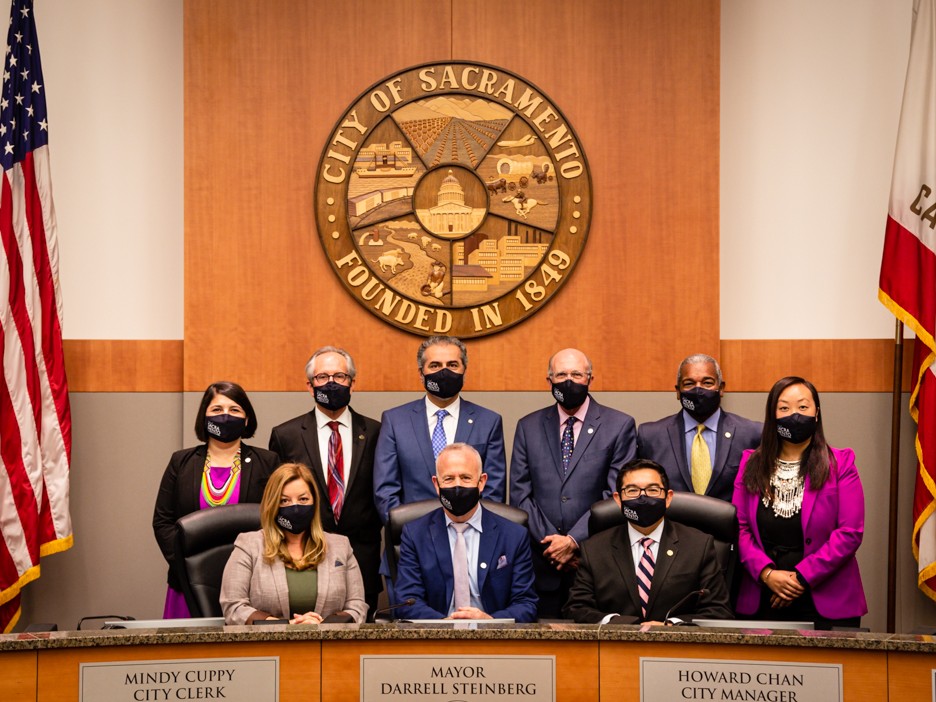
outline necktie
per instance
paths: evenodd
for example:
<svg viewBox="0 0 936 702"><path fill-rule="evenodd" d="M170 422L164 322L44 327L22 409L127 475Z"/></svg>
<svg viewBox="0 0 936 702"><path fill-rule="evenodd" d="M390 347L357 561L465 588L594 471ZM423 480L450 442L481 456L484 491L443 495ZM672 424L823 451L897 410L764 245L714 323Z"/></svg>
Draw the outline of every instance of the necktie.
<svg viewBox="0 0 936 702"><path fill-rule="evenodd" d="M573 453L574 445L574 435L573 426L576 419L574 416L567 418L561 439L561 453L563 472L567 471Z"/></svg>
<svg viewBox="0 0 936 702"><path fill-rule="evenodd" d="M651 546L655 540L646 537L639 540L644 550L638 565L637 573L638 581L638 587L641 603L642 618L646 618L647 614L647 607L655 564L651 550Z"/></svg>
<svg viewBox="0 0 936 702"><path fill-rule="evenodd" d="M710 453L707 444L702 435L705 425L700 423L697 427L697 432L693 440L691 447L691 476L693 489L696 494L704 495L711 478L712 472L712 467Z"/></svg>
<svg viewBox="0 0 936 702"><path fill-rule="evenodd" d="M470 589L468 569L468 560L466 542L464 534L469 525L468 523L451 523L456 532L456 539L453 554L454 596L454 609L470 606Z"/></svg>
<svg viewBox="0 0 936 702"><path fill-rule="evenodd" d="M444 430L443 423L444 418L450 414L446 410L441 409L435 412L437 420L431 439L434 456L435 459L447 444L447 441Z"/></svg>
<svg viewBox="0 0 936 702"><path fill-rule="evenodd" d="M343 506L344 494L343 446L339 431L339 423L331 420L328 424L332 431L328 445L328 481L329 499L336 523L339 520Z"/></svg>

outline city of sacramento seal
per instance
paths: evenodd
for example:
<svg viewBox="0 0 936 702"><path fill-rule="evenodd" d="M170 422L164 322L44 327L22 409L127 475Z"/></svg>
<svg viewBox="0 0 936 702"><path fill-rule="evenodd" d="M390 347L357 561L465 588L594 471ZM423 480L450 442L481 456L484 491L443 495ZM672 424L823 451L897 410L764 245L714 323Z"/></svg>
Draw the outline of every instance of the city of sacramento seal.
<svg viewBox="0 0 936 702"><path fill-rule="evenodd" d="M448 334L468 339L501 331L537 312L567 280L584 248L592 212L591 181L583 149L575 133L556 105L539 89L507 70L466 61L415 66L380 81L362 94L339 120L326 143L319 166L315 196L317 228L327 257L344 286L369 311L389 324L420 335Z"/></svg>

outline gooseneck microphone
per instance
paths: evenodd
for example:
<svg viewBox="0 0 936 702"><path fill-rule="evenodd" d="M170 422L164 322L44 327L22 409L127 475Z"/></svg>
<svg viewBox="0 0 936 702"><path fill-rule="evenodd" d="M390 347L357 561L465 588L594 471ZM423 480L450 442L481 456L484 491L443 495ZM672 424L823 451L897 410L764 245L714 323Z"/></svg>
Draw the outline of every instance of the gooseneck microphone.
<svg viewBox="0 0 936 702"><path fill-rule="evenodd" d="M416 601L415 598L410 598L406 600L398 603L396 603L377 610L374 615L374 620L376 620L378 616L388 613L399 608L406 607L414 605Z"/></svg>
<svg viewBox="0 0 936 702"><path fill-rule="evenodd" d="M703 588L696 590L690 592L682 598L666 612L663 620L665 624L668 619L669 619L672 614L676 612L685 604L694 597L698 598L704 595L709 591Z"/></svg>

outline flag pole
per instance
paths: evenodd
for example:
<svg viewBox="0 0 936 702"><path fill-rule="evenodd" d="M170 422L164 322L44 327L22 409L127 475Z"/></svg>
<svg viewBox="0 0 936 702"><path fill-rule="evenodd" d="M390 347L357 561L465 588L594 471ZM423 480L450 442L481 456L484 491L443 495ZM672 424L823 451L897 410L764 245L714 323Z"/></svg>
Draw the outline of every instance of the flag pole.
<svg viewBox="0 0 936 702"><path fill-rule="evenodd" d="M902 390L903 345L903 323L897 318L895 332L892 406L890 473L890 487L888 545L887 620L887 632L895 634L896 604L896 575L898 510L899 460Z"/></svg>

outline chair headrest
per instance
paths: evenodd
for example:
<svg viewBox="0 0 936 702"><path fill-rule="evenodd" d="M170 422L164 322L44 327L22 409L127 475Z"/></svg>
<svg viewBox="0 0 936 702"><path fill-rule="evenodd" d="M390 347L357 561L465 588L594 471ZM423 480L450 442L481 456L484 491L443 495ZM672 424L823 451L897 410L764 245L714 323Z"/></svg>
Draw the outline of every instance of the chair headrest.
<svg viewBox="0 0 936 702"><path fill-rule="evenodd" d="M403 528L406 524L442 507L438 500L428 499L400 505L391 509L389 513L387 528L390 541L395 546L400 544ZM528 514L520 508L493 501L482 499L481 506L497 515L525 527L528 522Z"/></svg>
<svg viewBox="0 0 936 702"><path fill-rule="evenodd" d="M259 504L252 503L228 505L193 512L179 519L176 524L178 538L176 543L182 558L219 546L233 544L238 534L258 530L260 526L260 513Z"/></svg>
<svg viewBox="0 0 936 702"><path fill-rule="evenodd" d="M666 518L712 535L717 541L736 542L738 533L737 510L733 504L719 499L687 492L675 492L671 503L666 513ZM614 499L607 499L592 504L589 520L589 534L593 535L609 528L627 523Z"/></svg>

